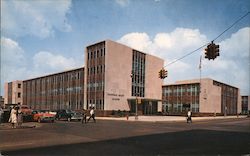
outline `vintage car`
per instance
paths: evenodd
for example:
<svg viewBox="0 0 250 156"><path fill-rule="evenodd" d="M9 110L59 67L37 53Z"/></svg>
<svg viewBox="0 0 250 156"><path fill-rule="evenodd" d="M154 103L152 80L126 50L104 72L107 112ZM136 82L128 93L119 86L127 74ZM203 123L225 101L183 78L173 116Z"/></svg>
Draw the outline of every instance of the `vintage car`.
<svg viewBox="0 0 250 156"><path fill-rule="evenodd" d="M34 110L33 113L33 120L39 122L44 122L42 121L47 122L54 122L55 120L55 115L50 113L48 112L50 111L44 110Z"/></svg>
<svg viewBox="0 0 250 156"><path fill-rule="evenodd" d="M70 121L74 120L81 121L82 119L83 118L81 113L80 112L76 112L71 110L64 109L66 110L58 110L56 116L56 120L65 120Z"/></svg>
<svg viewBox="0 0 250 156"><path fill-rule="evenodd" d="M32 115L32 109L31 109L26 105L20 105L19 108L20 108L22 113L24 114L22 115Z"/></svg>

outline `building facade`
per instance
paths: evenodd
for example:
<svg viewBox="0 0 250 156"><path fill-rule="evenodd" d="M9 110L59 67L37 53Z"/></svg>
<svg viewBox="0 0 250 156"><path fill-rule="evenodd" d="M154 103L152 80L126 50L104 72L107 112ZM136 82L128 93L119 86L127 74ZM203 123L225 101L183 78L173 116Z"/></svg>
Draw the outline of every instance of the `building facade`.
<svg viewBox="0 0 250 156"><path fill-rule="evenodd" d="M250 96L241 96L242 110L242 114L247 114L250 112L248 112L250 109Z"/></svg>
<svg viewBox="0 0 250 156"><path fill-rule="evenodd" d="M139 51L118 43L108 40L106 40L86 47L85 54L86 69L85 80L86 84L85 91L85 97L86 109L92 106L99 110L105 111L118 110L124 110L134 112L136 111L136 104L139 114L151 114L155 113L161 109L161 96L162 92L161 88L162 84L162 80L158 78L158 72L163 66L164 61L161 59L156 57ZM136 103L136 99L140 99L140 104Z"/></svg>
<svg viewBox="0 0 250 156"><path fill-rule="evenodd" d="M23 104L23 82L19 80L16 81L5 83L4 88L4 102L5 106L7 104Z"/></svg>
<svg viewBox="0 0 250 156"><path fill-rule="evenodd" d="M156 57L131 48L110 40L106 40L92 45L87 46L85 49L85 67L30 79L22 81L18 81L22 84L22 90L20 90L22 99L21 103L29 106L33 109L46 109L50 110L67 109L78 110L83 109L88 109L91 107L95 107L99 115L106 115L114 110L129 111L140 114L154 114L162 110L161 105L162 85L163 81L158 77L158 73L163 66L164 62L162 59ZM6 86L7 95L15 93L14 95L20 95L9 86L14 84L14 81ZM13 98L7 97L12 100L8 102L13 102ZM12 89L7 90L8 87Z"/></svg>
<svg viewBox="0 0 250 156"><path fill-rule="evenodd" d="M217 113L227 115L231 115L241 113L240 92L238 88L210 79L206 78L204 79L198 80L177 81L175 84L165 85L162 87L163 91L162 99L163 103L163 111L172 114L176 114L185 113L189 109L195 113Z"/></svg>
<svg viewBox="0 0 250 156"><path fill-rule="evenodd" d="M84 68L80 68L71 70L44 76L26 80L23 81L23 104L30 106L33 109L40 109L53 110L66 109L79 110L83 108L84 90Z"/></svg>

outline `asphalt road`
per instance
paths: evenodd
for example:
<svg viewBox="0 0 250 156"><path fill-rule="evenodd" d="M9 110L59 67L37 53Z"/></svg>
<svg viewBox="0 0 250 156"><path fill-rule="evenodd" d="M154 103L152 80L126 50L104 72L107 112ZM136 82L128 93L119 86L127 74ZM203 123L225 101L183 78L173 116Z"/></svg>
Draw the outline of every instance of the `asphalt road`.
<svg viewBox="0 0 250 156"><path fill-rule="evenodd" d="M54 123L42 123L38 128L0 130L0 150L2 155L88 155L161 155L243 155L250 154L250 118L246 118L242 119L229 119L221 120L201 121L190 124L182 122L136 122L99 120L95 123L82 124L79 122L71 122L61 121Z"/></svg>

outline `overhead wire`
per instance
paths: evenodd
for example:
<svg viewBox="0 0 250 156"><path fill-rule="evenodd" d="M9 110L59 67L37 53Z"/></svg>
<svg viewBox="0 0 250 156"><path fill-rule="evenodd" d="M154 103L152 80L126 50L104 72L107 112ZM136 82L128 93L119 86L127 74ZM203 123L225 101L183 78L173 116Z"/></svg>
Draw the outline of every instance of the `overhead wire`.
<svg viewBox="0 0 250 156"><path fill-rule="evenodd" d="M180 60L190 55L206 46L210 44L211 43L206 43L208 44L205 44L198 48L193 51L192 51L177 59L171 62L164 66L165 67L175 63ZM230 29L236 24L248 15L250 12L248 12L245 14L237 20L230 26L221 33L211 41L211 42L216 40L226 32Z"/></svg>

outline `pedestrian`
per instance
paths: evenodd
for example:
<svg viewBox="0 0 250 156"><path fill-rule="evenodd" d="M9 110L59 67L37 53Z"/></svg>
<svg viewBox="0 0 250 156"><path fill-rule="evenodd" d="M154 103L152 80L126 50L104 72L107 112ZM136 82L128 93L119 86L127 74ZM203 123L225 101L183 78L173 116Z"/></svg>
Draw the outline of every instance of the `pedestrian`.
<svg viewBox="0 0 250 156"><path fill-rule="evenodd" d="M191 122L192 124L191 114L192 114L190 110L188 110L187 117L187 123Z"/></svg>
<svg viewBox="0 0 250 156"><path fill-rule="evenodd" d="M82 124L85 123L86 125L87 121L87 118L85 109L83 109L82 118Z"/></svg>
<svg viewBox="0 0 250 156"><path fill-rule="evenodd" d="M17 111L16 107L15 107L11 109L9 121L12 125L12 128L16 128L17 118Z"/></svg>
<svg viewBox="0 0 250 156"><path fill-rule="evenodd" d="M1 106L0 109L0 124L1 124L3 119L4 111Z"/></svg>
<svg viewBox="0 0 250 156"><path fill-rule="evenodd" d="M20 128L23 122L23 114L20 108L21 107L17 107L17 123Z"/></svg>
<svg viewBox="0 0 250 156"><path fill-rule="evenodd" d="M90 117L88 119L88 123L90 119L93 118L94 122L96 122L95 117L94 107L91 107L90 113Z"/></svg>

